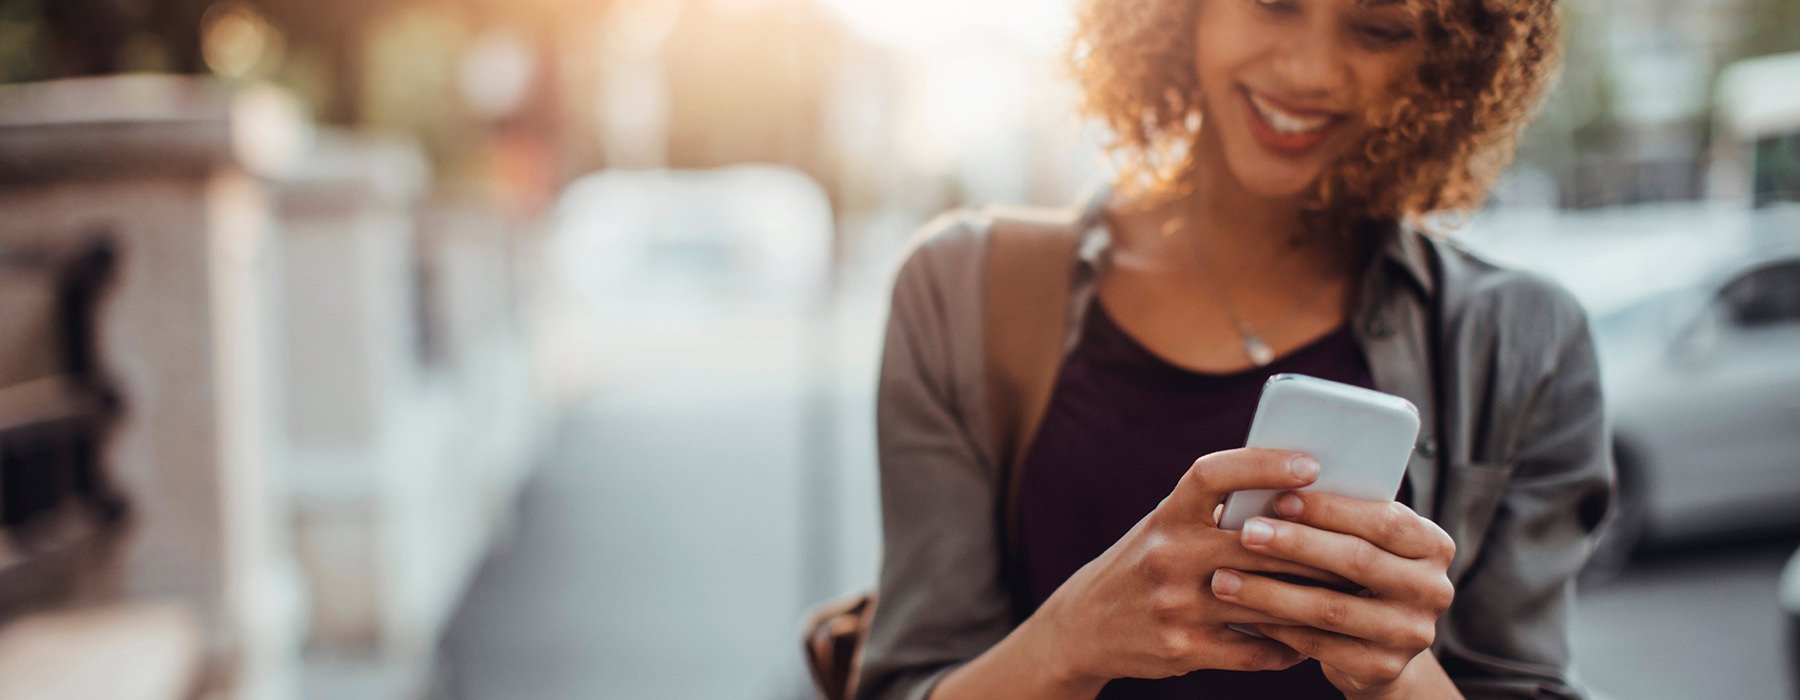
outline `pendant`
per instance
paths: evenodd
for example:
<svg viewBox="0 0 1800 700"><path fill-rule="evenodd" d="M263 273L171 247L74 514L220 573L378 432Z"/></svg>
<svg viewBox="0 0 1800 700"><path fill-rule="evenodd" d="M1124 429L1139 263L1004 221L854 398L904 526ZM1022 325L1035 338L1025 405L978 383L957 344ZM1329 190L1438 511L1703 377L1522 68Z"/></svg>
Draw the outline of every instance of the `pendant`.
<svg viewBox="0 0 1800 700"><path fill-rule="evenodd" d="M1257 367L1264 367L1271 363L1274 358L1273 349L1258 336L1251 334L1246 334L1243 338L1243 345L1244 351L1249 360Z"/></svg>

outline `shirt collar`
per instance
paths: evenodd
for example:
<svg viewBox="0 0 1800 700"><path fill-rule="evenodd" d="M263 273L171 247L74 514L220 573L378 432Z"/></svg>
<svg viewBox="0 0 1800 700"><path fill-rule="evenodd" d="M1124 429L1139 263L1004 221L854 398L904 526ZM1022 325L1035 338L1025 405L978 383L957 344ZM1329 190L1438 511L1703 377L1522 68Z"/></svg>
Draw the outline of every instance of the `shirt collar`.
<svg viewBox="0 0 1800 700"><path fill-rule="evenodd" d="M1436 292L1426 243L1422 238L1426 234L1402 222L1390 220L1377 224L1373 233L1379 237L1379 255L1390 268L1401 270L1402 276L1410 280L1427 299Z"/></svg>

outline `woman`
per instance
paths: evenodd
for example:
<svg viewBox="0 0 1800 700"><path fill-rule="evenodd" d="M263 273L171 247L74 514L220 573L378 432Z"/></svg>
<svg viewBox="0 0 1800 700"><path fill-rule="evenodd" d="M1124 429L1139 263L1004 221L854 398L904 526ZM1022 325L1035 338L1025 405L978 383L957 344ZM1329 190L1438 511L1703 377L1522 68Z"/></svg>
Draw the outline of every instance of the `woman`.
<svg viewBox="0 0 1800 700"><path fill-rule="evenodd" d="M954 217L932 230L903 266L894 295L879 402L885 549L879 600L862 663L859 698L1326 698L1580 697L1569 671L1567 628L1573 580L1609 502L1611 471L1593 351L1580 307L1552 283L1489 265L1400 223L1430 212L1478 207L1556 64L1553 0L1086 0L1071 57L1089 112L1111 128L1124 165L1119 196L1103 199L1080 221L1068 346L1038 430L1025 451L1016 492L1017 566L1002 566L996 512L1002 471L980 393L983 228ZM1313 481L1320 467L1305 455L1240 448L1263 381L1274 372L1300 372L1404 395L1430 410L1402 492L1390 503L1297 492L1280 500L1280 515L1229 533L1215 527L1217 504L1235 489L1295 489ZM1353 594L1257 574L1274 571L1352 584ZM1252 625L1262 638L1226 627Z"/></svg>

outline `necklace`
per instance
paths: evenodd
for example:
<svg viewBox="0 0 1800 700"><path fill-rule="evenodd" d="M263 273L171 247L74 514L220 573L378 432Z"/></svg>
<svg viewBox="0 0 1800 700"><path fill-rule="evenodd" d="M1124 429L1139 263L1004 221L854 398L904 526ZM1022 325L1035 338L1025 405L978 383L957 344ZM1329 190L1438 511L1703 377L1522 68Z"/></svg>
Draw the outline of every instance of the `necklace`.
<svg viewBox="0 0 1800 700"><path fill-rule="evenodd" d="M1260 334L1238 314L1218 280L1218 276L1189 234L1183 236L1184 242L1200 268L1211 292L1239 337L1245 357L1256 367L1265 367L1275 359L1274 350L1265 339L1265 335L1272 337L1290 326L1302 310L1308 308L1329 289L1331 285L1320 285L1319 290L1310 295L1301 298L1276 325L1265 328L1266 334ZM1168 222L1165 232L1184 227L1180 218Z"/></svg>

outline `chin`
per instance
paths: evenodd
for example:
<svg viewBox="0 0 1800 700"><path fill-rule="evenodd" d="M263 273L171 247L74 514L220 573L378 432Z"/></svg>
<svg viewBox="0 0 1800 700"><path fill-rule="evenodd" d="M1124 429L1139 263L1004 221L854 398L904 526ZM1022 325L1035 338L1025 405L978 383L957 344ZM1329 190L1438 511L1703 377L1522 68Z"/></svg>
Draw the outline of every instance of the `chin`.
<svg viewBox="0 0 1800 700"><path fill-rule="evenodd" d="M1298 197L1310 193L1321 176L1324 168L1313 166L1298 166L1280 163L1246 163L1241 165L1229 164L1234 175L1244 189L1250 193L1265 198L1278 199Z"/></svg>

